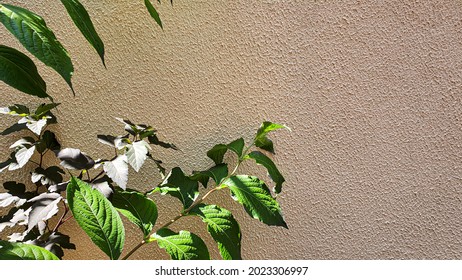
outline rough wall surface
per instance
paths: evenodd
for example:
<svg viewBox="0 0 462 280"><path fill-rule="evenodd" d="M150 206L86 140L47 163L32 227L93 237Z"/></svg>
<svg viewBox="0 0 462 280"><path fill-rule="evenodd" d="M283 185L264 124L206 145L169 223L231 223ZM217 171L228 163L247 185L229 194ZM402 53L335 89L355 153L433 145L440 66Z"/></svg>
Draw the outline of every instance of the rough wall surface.
<svg viewBox="0 0 462 280"><path fill-rule="evenodd" d="M211 198L234 210L243 232L243 257L249 259L462 259L462 1L223 1L175 1L173 8L167 2L159 7L165 27L162 32L145 11L142 1L124 0L82 1L91 13L98 31L106 45L108 70L102 67L96 54L72 25L59 1L6 0L2 2L27 7L43 16L71 54L76 71L73 80L77 94L74 99L60 76L39 64L40 72L45 76L52 96L62 104L57 114L60 124L54 128L65 147L77 147L91 155L108 155L112 152L96 142L96 134L122 133L120 125L113 117L119 116L157 126L161 136L181 147L181 152L157 151L169 168L177 165L189 171L209 167L205 152L216 143L235 139L243 135L249 140L261 121L270 120L288 125L293 131L275 132L276 162L288 181L279 199L290 230L264 226L251 218L225 194L218 194ZM63 231L73 230L73 239L77 246L88 250L68 251L66 258L104 258L82 232L71 223ZM11 89L1 83L1 106L21 102L35 106L39 101ZM146 189L158 182L152 167L130 178L130 183ZM179 206L174 200L158 200L162 222L175 215ZM203 224L184 221L173 228L197 231L208 240ZM152 245L135 254L137 258L166 257ZM16 137L0 137L0 153L2 160L9 155L8 147ZM2 44L23 49L4 29L0 28ZM22 178L20 173L9 174L1 173L1 180ZM245 167L246 171L264 175L263 169ZM15 120L2 118L1 130ZM136 228L126 227L139 239ZM134 245L134 240L126 243L126 249Z"/></svg>

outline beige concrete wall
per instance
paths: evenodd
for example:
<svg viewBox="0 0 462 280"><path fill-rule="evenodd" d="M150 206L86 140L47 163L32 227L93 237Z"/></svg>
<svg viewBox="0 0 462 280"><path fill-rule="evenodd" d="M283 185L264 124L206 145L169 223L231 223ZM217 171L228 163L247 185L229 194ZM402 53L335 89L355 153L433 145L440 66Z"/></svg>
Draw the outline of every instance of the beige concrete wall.
<svg viewBox="0 0 462 280"><path fill-rule="evenodd" d="M249 140L261 121L268 120L288 124L294 131L280 131L273 135L277 154L274 158L288 181L279 199L290 230L265 226L247 216L240 206L221 193L211 198L234 211L243 231L243 257L252 259L462 259L462 5L459 1L175 1L173 8L166 2L159 8L166 28L162 32L145 11L142 1L124 0L82 1L90 11L107 49L107 71L102 67L97 56L70 22L58 1L31 1L9 0L3 2L21 5L43 15L72 55L76 70L73 79L77 95L74 99L59 75L40 65L40 71L46 78L50 92L61 105L58 114L60 124L54 128L65 147L77 147L92 155L111 155L110 151L96 141L97 133L123 133L114 115L157 126L161 137L177 144L182 152L158 150L158 154L170 168L177 165L189 171L206 168L210 165L204 153L216 143L235 139L243 135ZM65 230L73 230L72 238L82 250L68 253L67 258L89 258L104 257L71 222ZM130 177L129 186L146 189L158 182L153 166L147 166L140 175ZM39 102L0 84L1 105L22 102L33 105ZM175 200L158 200L162 222L172 217L180 206ZM185 220L172 228L197 231L209 241L202 224ZM166 257L151 245L140 251L136 258ZM4 159L14 137L1 137L0 152ZM1 27L2 44L22 48ZM265 177L261 168L244 167L245 172L255 172ZM136 238L140 238L136 229L126 224ZM126 243L127 249L137 242L132 240ZM2 117L1 129L7 125Z"/></svg>

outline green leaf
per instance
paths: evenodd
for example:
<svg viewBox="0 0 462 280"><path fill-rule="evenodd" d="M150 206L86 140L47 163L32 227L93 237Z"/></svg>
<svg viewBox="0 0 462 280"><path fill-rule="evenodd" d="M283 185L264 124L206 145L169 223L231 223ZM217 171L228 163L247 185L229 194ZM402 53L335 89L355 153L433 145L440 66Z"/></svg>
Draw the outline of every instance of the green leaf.
<svg viewBox="0 0 462 280"><path fill-rule="evenodd" d="M187 231L181 231L178 233L176 233L167 228L163 228L154 233L150 238L150 242L157 241L159 247L165 249L170 256L174 260L206 260L211 259L207 248L204 242L198 236Z"/></svg>
<svg viewBox="0 0 462 280"><path fill-rule="evenodd" d="M37 108L34 113L34 117L37 119L39 119L43 116L45 115L49 115L47 113L51 110L55 108L61 104L59 103L53 103L49 104L42 104L38 107Z"/></svg>
<svg viewBox="0 0 462 280"><path fill-rule="evenodd" d="M205 171L193 172L193 175L190 176L191 179L201 182L202 185L206 188L210 177L211 178L213 179L217 185L227 176L228 176L228 169L226 164L222 163L222 164L217 165Z"/></svg>
<svg viewBox="0 0 462 280"><path fill-rule="evenodd" d="M49 97L49 96L46 92L46 84L38 72L36 66L32 60L24 54L12 48L0 44L0 80L16 89L28 94L42 98Z"/></svg>
<svg viewBox="0 0 462 280"><path fill-rule="evenodd" d="M241 233L239 225L230 211L219 207L215 205L206 205L202 204L193 208L190 212L191 214L200 216L207 225L207 228L213 239L217 242L220 253L225 260L241 260Z"/></svg>
<svg viewBox="0 0 462 280"><path fill-rule="evenodd" d="M284 178L277 168L273 161L268 157L262 153L258 151L253 151L246 156L245 159L253 159L255 160L257 164L259 164L263 166L267 169L268 173L271 178L276 184L275 188L274 189L275 193L280 193L282 189L282 185L285 180Z"/></svg>
<svg viewBox="0 0 462 280"><path fill-rule="evenodd" d="M229 144L228 145L228 149L233 151L234 152L239 156L237 157L241 157L242 155L245 144L245 143L243 139L244 138L240 138L234 141Z"/></svg>
<svg viewBox="0 0 462 280"><path fill-rule="evenodd" d="M59 258L52 253L45 249L39 246L21 243L12 243L5 241L0 241L0 260L59 260Z"/></svg>
<svg viewBox="0 0 462 280"><path fill-rule="evenodd" d="M274 153L274 150L273 143L268 137L267 139L267 134L272 131L283 128L285 128L291 130L286 126L270 122L263 122L259 129L258 130L254 140L255 145L260 148L269 152Z"/></svg>
<svg viewBox="0 0 462 280"><path fill-rule="evenodd" d="M118 259L121 253L124 244L125 236L124 227L121 219L114 207L98 190L94 189L86 183L74 177L72 177L67 189L67 197L69 205L75 219L80 226L97 246L112 259Z"/></svg>
<svg viewBox="0 0 462 280"><path fill-rule="evenodd" d="M142 230L145 237L149 235L153 227L156 222L158 215L156 204L150 199L146 197L142 194L135 191L116 191L112 199L112 203L115 208L123 215L136 225Z"/></svg>
<svg viewBox="0 0 462 280"><path fill-rule="evenodd" d="M221 144L216 144L212 149L207 152L207 156L212 159L215 163L217 165L222 163L223 161L224 156L227 151L228 148L227 145Z"/></svg>
<svg viewBox="0 0 462 280"><path fill-rule="evenodd" d="M98 53L104 66L105 66L104 55L105 51L103 42L99 36L96 31L89 15L87 11L83 5L77 0L60 0L65 7L69 15L77 27L88 41Z"/></svg>
<svg viewBox="0 0 462 280"><path fill-rule="evenodd" d="M145 5L147 9L151 16L162 29L163 29L163 26L160 17L158 13L152 4L149 0L145 0Z"/></svg>
<svg viewBox="0 0 462 280"><path fill-rule="evenodd" d="M20 42L26 49L40 60L46 65L51 67L59 73L73 90L71 79L74 69L68 53L58 40L54 34L47 26L45 22L41 17L30 11L19 7L4 4L0 4L0 20L5 26Z"/></svg>
<svg viewBox="0 0 462 280"><path fill-rule="evenodd" d="M265 183L256 177L245 175L237 175L226 180L221 184L231 189L231 196L237 201L242 204L249 215L254 218L268 225L282 226L286 228L288 227L283 218L279 204L271 195L269 190Z"/></svg>
<svg viewBox="0 0 462 280"><path fill-rule="evenodd" d="M152 192L159 191L163 194L168 194L177 198L181 201L185 209L191 206L197 198L199 194L197 181L195 181L184 175L183 171L179 167L175 167L158 187Z"/></svg>
<svg viewBox="0 0 462 280"><path fill-rule="evenodd" d="M50 151L58 152L61 148L61 146L57 140L55 135L54 133L49 131L50 130L46 130L43 134L40 140L35 144L39 153L43 153L47 149L52 150Z"/></svg>

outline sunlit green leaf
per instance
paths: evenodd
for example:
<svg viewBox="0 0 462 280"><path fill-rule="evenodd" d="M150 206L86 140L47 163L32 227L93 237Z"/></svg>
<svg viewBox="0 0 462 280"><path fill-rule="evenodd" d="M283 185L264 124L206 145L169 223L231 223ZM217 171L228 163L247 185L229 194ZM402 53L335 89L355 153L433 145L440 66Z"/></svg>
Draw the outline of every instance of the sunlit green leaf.
<svg viewBox="0 0 462 280"><path fill-rule="evenodd" d="M283 125L278 124L270 122L263 122L257 132L254 140L255 146L267 151L274 153L274 150L273 143L267 136L268 133L275 130L283 128L289 129L289 128Z"/></svg>
<svg viewBox="0 0 462 280"><path fill-rule="evenodd" d="M122 221L116 210L112 205L98 190L94 189L86 183L74 177L72 177L67 189L67 197L69 205L75 219L80 226L97 246L112 259L118 259L122 251L125 238L125 233Z"/></svg>
<svg viewBox="0 0 462 280"><path fill-rule="evenodd" d="M143 232L144 236L149 235L153 227L156 222L158 215L156 204L150 199L139 193L135 191L119 191L121 190L115 192L112 198L112 203L115 208L122 214L139 227Z"/></svg>
<svg viewBox="0 0 462 280"><path fill-rule="evenodd" d="M155 233L150 237L150 241L157 241L158 247L165 249L170 256L173 260L206 260L211 259L207 248L204 242L198 236L187 231L181 231L178 233L176 233L167 228L162 228Z"/></svg>
<svg viewBox="0 0 462 280"><path fill-rule="evenodd" d="M104 66L105 65L104 56L105 51L103 42L99 36L96 31L89 15L87 11L83 5L77 0L61 0L67 11L69 15L77 27L81 32L90 44L92 45L99 55Z"/></svg>
<svg viewBox="0 0 462 280"><path fill-rule="evenodd" d="M200 204L192 209L189 213L200 216L207 225L207 228L213 239L217 242L220 253L225 260L237 260L241 259L241 234L239 225L230 211L219 207L215 205L208 205Z"/></svg>
<svg viewBox="0 0 462 280"><path fill-rule="evenodd" d="M0 260L60 260L55 255L45 249L35 245L26 244L22 243L12 243L5 241L0 241Z"/></svg>
<svg viewBox="0 0 462 280"><path fill-rule="evenodd" d="M23 8L5 4L0 4L0 20L5 26L20 42L27 50L48 66L50 66L60 74L72 89L71 79L74 69L68 53L58 40L52 31L47 26L45 22L41 17L30 11Z"/></svg>
<svg viewBox="0 0 462 280"><path fill-rule="evenodd" d="M268 188L265 183L256 177L245 175L238 175L229 178L222 183L222 185L227 187L231 190L231 194L234 199L243 205L248 214L252 217L268 225L273 225L287 227L287 225L283 218L279 204L272 196Z"/></svg>

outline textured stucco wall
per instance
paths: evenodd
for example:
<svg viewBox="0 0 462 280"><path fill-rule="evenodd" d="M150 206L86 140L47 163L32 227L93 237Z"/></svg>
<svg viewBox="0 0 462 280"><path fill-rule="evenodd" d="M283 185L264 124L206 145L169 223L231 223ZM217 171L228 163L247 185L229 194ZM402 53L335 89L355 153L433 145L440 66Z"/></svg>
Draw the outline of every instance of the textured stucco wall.
<svg viewBox="0 0 462 280"><path fill-rule="evenodd" d="M212 1L175 1L173 8L166 2L159 8L166 28L162 32L144 9L142 1L124 0L82 1L90 11L107 49L107 71L102 67L95 53L71 24L58 1L33 1L7 0L3 2L21 5L43 15L72 55L76 71L73 79L77 95L74 99L61 78L54 72L40 65L40 71L46 78L50 92L61 105L58 114L60 124L54 128L65 147L77 147L92 155L110 155L111 151L96 142L96 133L123 133L113 115L157 126L161 137L177 144L182 152L158 150L158 155L171 167L177 165L189 171L209 167L205 152L215 143L232 140L243 135L250 139L259 123L265 119L286 124L294 131L280 131L273 135L277 154L274 158L288 181L279 199L290 230L266 226L248 217L239 205L220 193L211 198L233 211L243 227L243 256L248 259L380 259L462 258L462 2L458 1ZM72 236L78 247L89 249L66 253L68 258L90 258L103 257L78 228ZM0 84L2 106L21 101L33 105L39 102ZM154 166L149 166L138 176L132 175L130 182L146 189L160 179L153 174ZM158 200L162 221L167 221L179 208L178 202L168 199ZM172 228L197 231L209 242L204 226L198 222L183 221ZM136 253L138 258L166 256L152 245ZM1 137L0 142L1 159L6 158L13 137ZM1 43L22 49L10 35L0 28ZM265 175L261 168L244 167L245 171ZM14 121L2 118L0 130ZM126 224L135 236L139 237L137 230ZM20 178L20 173L15 173L7 178ZM133 247L134 241L127 241L126 248ZM71 222L64 231L74 226Z"/></svg>

